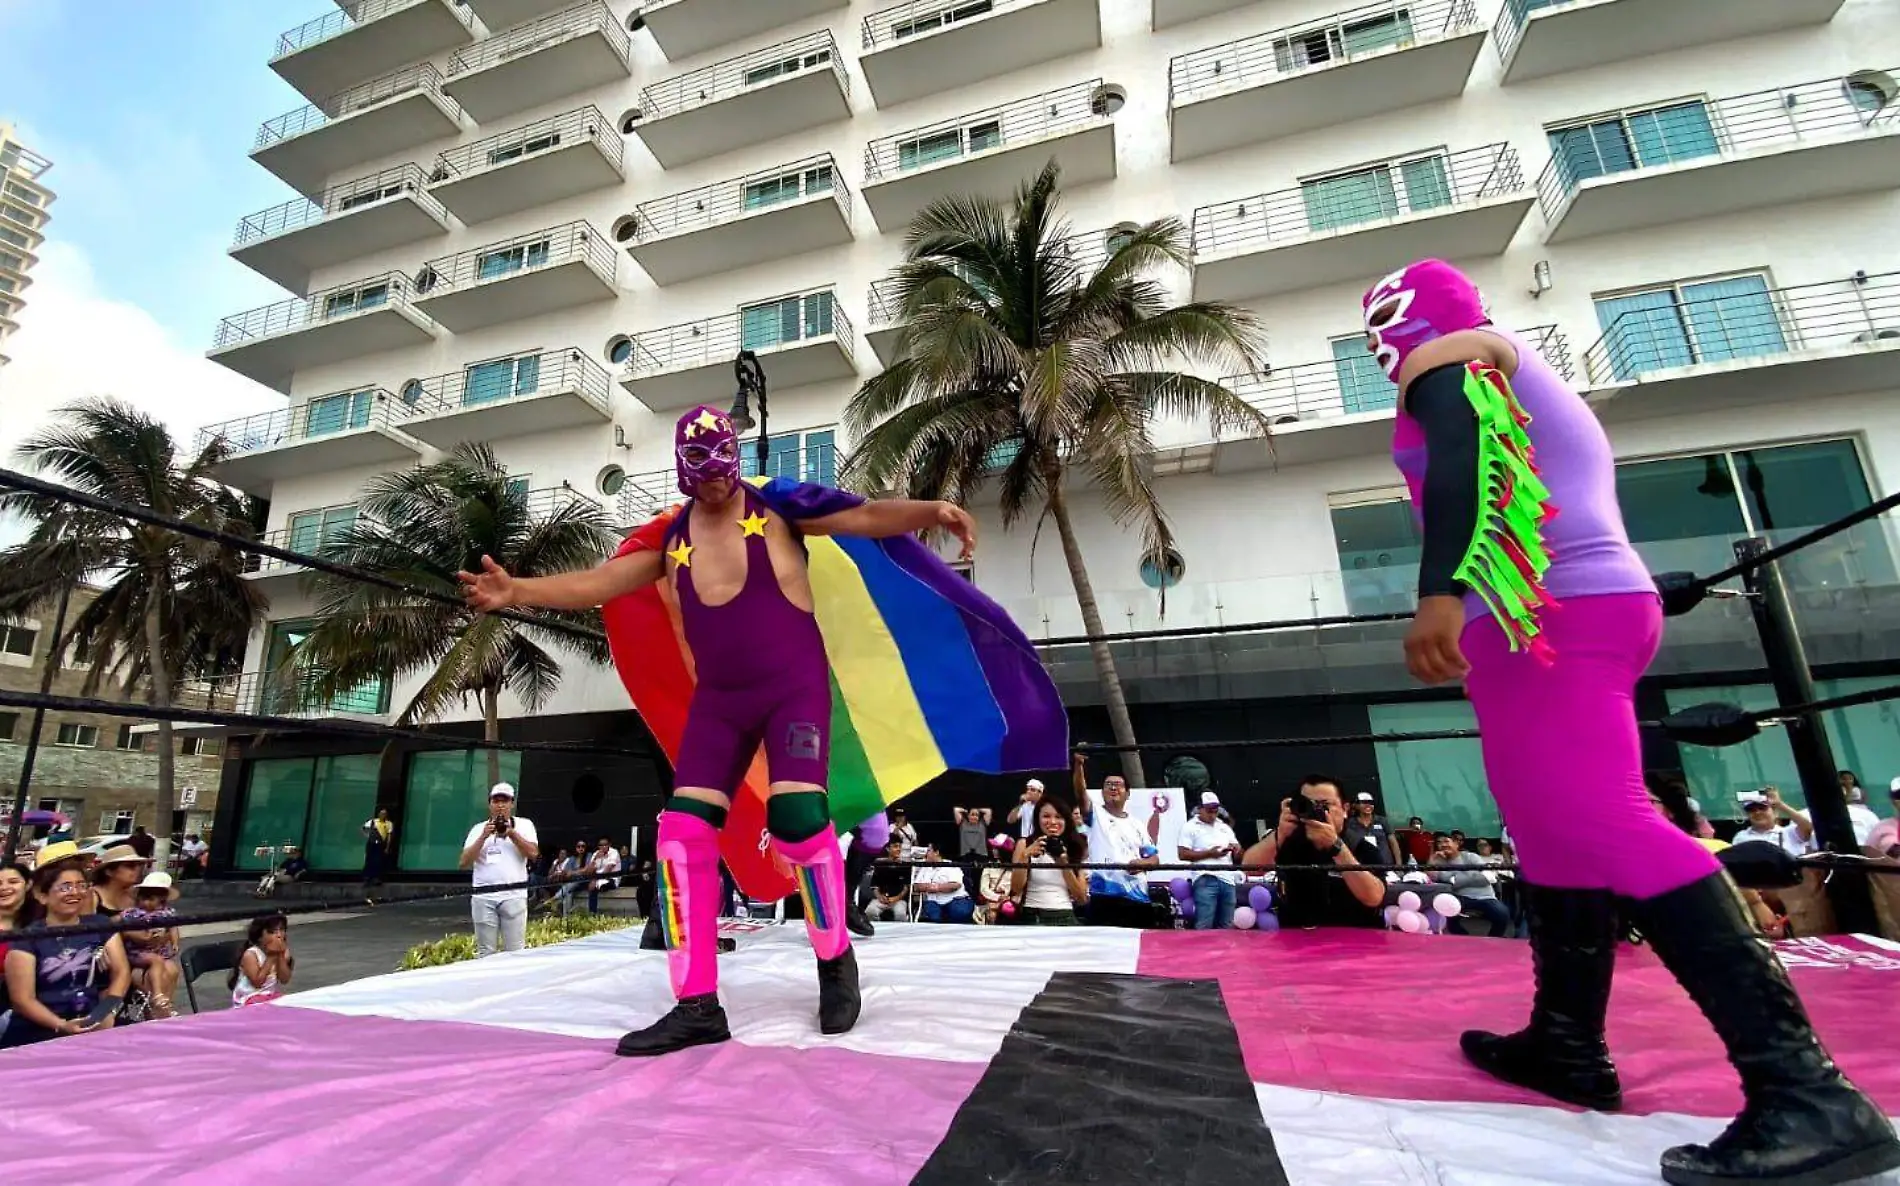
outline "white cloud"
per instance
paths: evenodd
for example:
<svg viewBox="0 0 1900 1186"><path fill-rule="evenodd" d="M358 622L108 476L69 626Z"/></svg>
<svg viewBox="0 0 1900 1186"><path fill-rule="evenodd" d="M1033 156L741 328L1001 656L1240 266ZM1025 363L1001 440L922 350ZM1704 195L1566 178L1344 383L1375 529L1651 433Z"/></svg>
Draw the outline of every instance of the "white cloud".
<svg viewBox="0 0 1900 1186"><path fill-rule="evenodd" d="M12 469L17 463L14 453L19 443L50 422L58 408L88 396L109 395L124 399L166 424L184 449L191 449L199 427L285 406L284 397L205 359L202 343L178 341L145 309L102 295L84 252L55 241L43 247L19 318L21 329L5 341L4 350L13 360L0 369L0 463ZM18 531L0 523L0 547L17 539Z"/></svg>

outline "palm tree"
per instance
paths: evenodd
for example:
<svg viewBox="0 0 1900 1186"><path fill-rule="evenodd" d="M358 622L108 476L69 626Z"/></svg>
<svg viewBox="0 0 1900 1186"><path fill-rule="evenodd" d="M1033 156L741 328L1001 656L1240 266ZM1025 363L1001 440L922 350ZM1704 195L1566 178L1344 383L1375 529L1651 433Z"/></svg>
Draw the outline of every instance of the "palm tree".
<svg viewBox="0 0 1900 1186"><path fill-rule="evenodd" d="M52 655L73 655L86 666L83 694L92 695L110 680L130 698L141 684L149 689L149 704L161 711L173 706L183 679L208 672L261 621L268 604L254 583L243 580L240 554L210 543L31 493L15 492L0 496L0 513L17 512L32 526L27 540L0 553L0 616L30 613L82 579L96 583L102 591L75 616L63 637L52 640ZM217 483L214 472L230 451L221 439L184 458L165 426L123 401L98 397L60 409L54 426L28 439L17 451L23 463L86 493L237 534L254 531L255 503ZM175 802L173 724L161 716L157 723L157 835L162 846L169 838Z"/></svg>
<svg viewBox="0 0 1900 1186"><path fill-rule="evenodd" d="M453 704L475 699L483 715L485 741L499 741L499 700L506 688L533 712L556 690L562 669L545 643L604 662L605 647L552 631L321 573L313 579L320 621L275 676L293 680L299 696L322 705L371 684L426 670L428 675L396 721L405 726L436 719ZM440 462L377 477L366 485L357 522L319 550L327 560L389 576L408 584L460 596L455 572L478 568L481 555L491 556L516 576L542 576L600 563L619 540L601 509L579 496L543 516L532 513L526 491L510 479L488 445L463 443ZM597 613L546 615L599 628ZM490 783L500 781L500 754L488 750Z"/></svg>
<svg viewBox="0 0 1900 1186"><path fill-rule="evenodd" d="M1054 520L1087 633L1100 638L1104 627L1068 502L1071 473L1093 484L1116 523L1139 532L1145 562L1166 574L1173 555L1173 534L1148 473L1152 418L1162 415L1204 418L1215 433L1269 433L1268 420L1222 384L1176 368L1183 360L1220 375L1255 371L1261 354L1257 324L1246 311L1218 302L1173 303L1153 269L1189 264L1191 237L1179 219L1163 217L1116 239L1101 266L1089 271L1066 224L1058 221L1059 171L1053 160L1008 203L951 195L928 205L911 223L896 282L904 305L903 358L861 386L846 406L846 427L859 443L845 466L845 480L868 489L906 488L911 497L960 500L992 476L998 481L1005 527L1036 510ZM1090 646L1117 745L1134 746L1134 732L1109 645L1095 640ZM1145 786L1138 754L1125 749L1122 766L1130 785Z"/></svg>

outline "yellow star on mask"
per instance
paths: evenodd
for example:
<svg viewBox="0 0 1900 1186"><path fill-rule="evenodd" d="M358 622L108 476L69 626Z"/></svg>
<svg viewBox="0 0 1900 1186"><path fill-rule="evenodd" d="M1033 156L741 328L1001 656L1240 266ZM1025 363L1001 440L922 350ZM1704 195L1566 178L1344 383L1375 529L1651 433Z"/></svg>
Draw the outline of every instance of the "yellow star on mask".
<svg viewBox="0 0 1900 1186"><path fill-rule="evenodd" d="M742 531L742 538L755 535L763 538L768 520L755 512L739 521Z"/></svg>
<svg viewBox="0 0 1900 1186"><path fill-rule="evenodd" d="M680 567L690 568L690 555L694 549L692 545L682 542L666 554Z"/></svg>
<svg viewBox="0 0 1900 1186"><path fill-rule="evenodd" d="M701 414L691 423L709 431L715 431L723 429L725 425L723 418L709 410L702 410Z"/></svg>
<svg viewBox="0 0 1900 1186"><path fill-rule="evenodd" d="M685 431L686 438L690 440L698 435L703 431L702 427L698 421L689 421L686 426Z"/></svg>

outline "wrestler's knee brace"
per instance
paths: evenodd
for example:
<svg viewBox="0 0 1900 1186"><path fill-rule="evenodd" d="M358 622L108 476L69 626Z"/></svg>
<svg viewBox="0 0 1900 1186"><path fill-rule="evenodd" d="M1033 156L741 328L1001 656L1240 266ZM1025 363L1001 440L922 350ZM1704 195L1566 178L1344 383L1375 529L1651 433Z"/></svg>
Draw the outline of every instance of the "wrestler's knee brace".
<svg viewBox="0 0 1900 1186"><path fill-rule="evenodd" d="M843 862L824 792L791 792L772 795L767 806L767 826L777 846L794 867L795 877L803 902L808 931L817 957L827 960L838 958L850 945L845 919L847 902Z"/></svg>
<svg viewBox="0 0 1900 1186"><path fill-rule="evenodd" d="M668 956L670 979L676 996L683 999L717 991L717 933L721 883L718 867L718 825L703 811L690 812L671 808L659 816L656 844L658 882L654 908Z"/></svg>

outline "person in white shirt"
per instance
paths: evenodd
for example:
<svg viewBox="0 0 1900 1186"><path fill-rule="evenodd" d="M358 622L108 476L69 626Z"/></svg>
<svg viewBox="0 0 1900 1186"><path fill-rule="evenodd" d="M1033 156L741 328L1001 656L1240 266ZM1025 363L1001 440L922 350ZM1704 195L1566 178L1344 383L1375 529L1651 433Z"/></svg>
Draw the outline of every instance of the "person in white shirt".
<svg viewBox="0 0 1900 1186"><path fill-rule="evenodd" d="M1040 780L1032 778L1026 782L1024 790L1017 805L1011 809L1006 818L1008 823L1017 825L1019 838L1028 839L1035 833L1037 811L1046 787Z"/></svg>
<svg viewBox="0 0 1900 1186"><path fill-rule="evenodd" d="M511 785L503 781L491 788L488 817L469 830L459 867L472 870L472 884L476 887L492 885L521 885L529 880L529 862L538 856L538 837L532 821L513 814L517 795ZM528 905L526 887L473 896L470 904L478 958L497 952L523 950Z"/></svg>
<svg viewBox="0 0 1900 1186"><path fill-rule="evenodd" d="M596 849L587 862L587 872L597 876L589 885L588 908L590 913L599 913L599 894L615 887L622 864L621 857L608 838L603 837L598 842Z"/></svg>
<svg viewBox="0 0 1900 1186"><path fill-rule="evenodd" d="M1847 803L1847 810L1857 846L1864 847L1869 846L1874 829L1880 825L1880 817L1866 804L1866 794L1857 777L1852 771L1839 771L1840 784Z"/></svg>
<svg viewBox="0 0 1900 1186"><path fill-rule="evenodd" d="M962 869L945 861L938 847L934 843L927 848L925 859L928 864L914 872L913 891L924 894L919 916L922 922L969 923L973 917L974 903L968 893Z"/></svg>
<svg viewBox="0 0 1900 1186"><path fill-rule="evenodd" d="M1740 798L1745 814L1745 827L1732 837L1731 843L1761 842L1777 844L1791 855L1798 858L1815 851L1812 825L1807 815L1782 801L1776 788L1771 786L1759 792L1746 793Z"/></svg>
<svg viewBox="0 0 1900 1186"><path fill-rule="evenodd" d="M1088 922L1097 925L1144 929L1165 926L1170 920L1149 898L1147 871L1161 862L1149 831L1126 811L1129 792L1123 777L1112 773L1104 778L1101 809L1094 812L1088 836L1088 857L1091 864L1118 866L1113 869L1099 869L1089 872ZM1089 802L1085 756L1079 753L1072 758L1073 789L1078 802Z"/></svg>
<svg viewBox="0 0 1900 1186"><path fill-rule="evenodd" d="M1219 818L1220 802L1214 791L1203 792L1194 817L1182 826L1178 841L1178 859L1209 871L1195 874L1192 882L1195 910L1194 929L1225 929L1231 925L1236 903L1236 888L1243 876L1234 864L1242 849L1232 828Z"/></svg>

